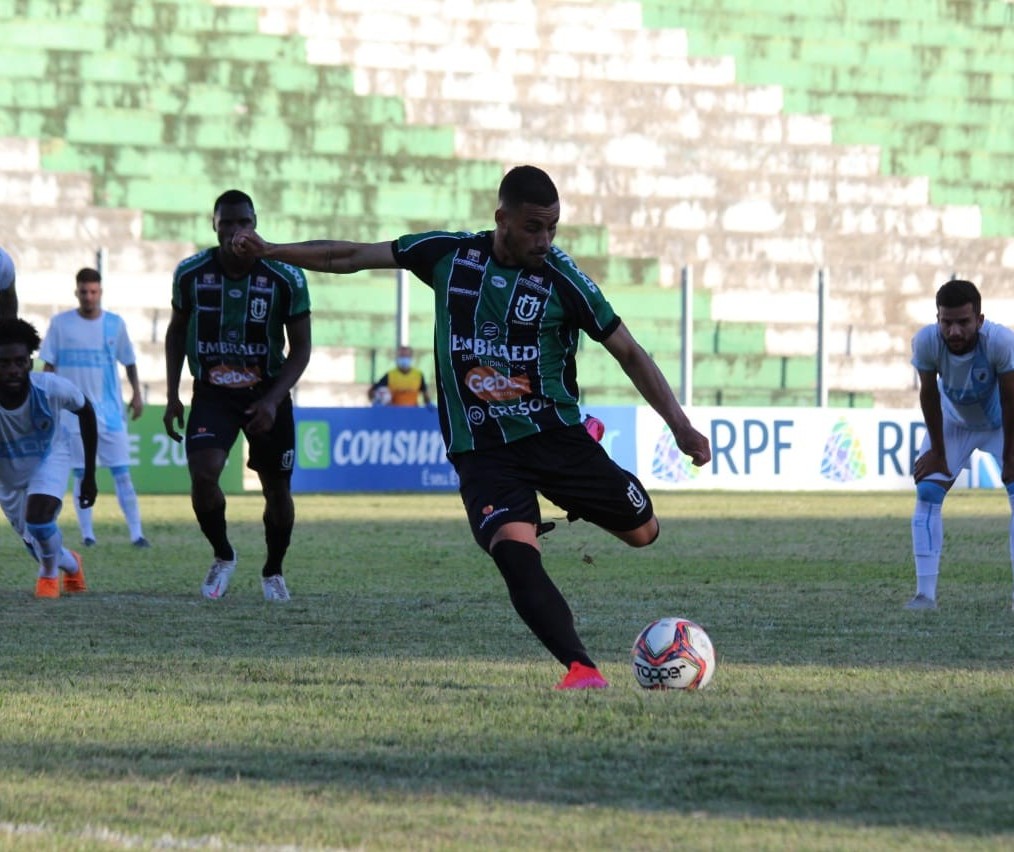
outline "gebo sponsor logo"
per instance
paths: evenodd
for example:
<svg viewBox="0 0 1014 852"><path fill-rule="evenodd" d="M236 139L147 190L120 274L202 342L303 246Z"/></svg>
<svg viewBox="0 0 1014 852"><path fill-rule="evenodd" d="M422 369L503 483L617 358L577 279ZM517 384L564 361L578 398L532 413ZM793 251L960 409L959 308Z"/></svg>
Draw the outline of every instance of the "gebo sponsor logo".
<svg viewBox="0 0 1014 852"><path fill-rule="evenodd" d="M211 384L222 387L240 388L251 387L261 382L261 373L259 368L255 366L219 364L212 367L207 371L206 380Z"/></svg>
<svg viewBox="0 0 1014 852"><path fill-rule="evenodd" d="M480 366L469 370L465 377L465 383L468 389L477 397L488 402L508 400L512 400L531 393L531 387L529 377L525 375L507 376L500 373L492 367Z"/></svg>

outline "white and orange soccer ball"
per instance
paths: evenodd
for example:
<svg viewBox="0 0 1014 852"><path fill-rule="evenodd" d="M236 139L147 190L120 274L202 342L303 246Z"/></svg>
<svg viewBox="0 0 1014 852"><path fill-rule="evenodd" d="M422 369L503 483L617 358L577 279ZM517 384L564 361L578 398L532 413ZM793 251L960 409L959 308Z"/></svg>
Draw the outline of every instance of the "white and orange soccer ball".
<svg viewBox="0 0 1014 852"><path fill-rule="evenodd" d="M701 689L709 683L714 673L716 663L714 647L709 636L697 623L678 616L658 619L647 625L638 636L632 648L632 664L634 675L639 685L647 689Z"/></svg>

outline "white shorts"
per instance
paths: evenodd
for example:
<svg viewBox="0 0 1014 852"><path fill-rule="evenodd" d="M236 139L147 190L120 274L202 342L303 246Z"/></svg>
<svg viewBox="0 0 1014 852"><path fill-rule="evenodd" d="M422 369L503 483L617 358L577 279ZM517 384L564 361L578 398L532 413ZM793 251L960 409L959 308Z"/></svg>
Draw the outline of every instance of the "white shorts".
<svg viewBox="0 0 1014 852"><path fill-rule="evenodd" d="M54 441L48 456L44 458L31 474L27 483L11 486L5 483L0 483L0 508L10 523L22 538L26 536L25 513L28 494L40 494L54 497L62 501L68 489L68 479L71 467L69 450L66 441Z"/></svg>
<svg viewBox="0 0 1014 852"><path fill-rule="evenodd" d="M128 435L126 431L117 432L100 432L98 438L96 461L97 466L109 468L118 467L126 467L130 465ZM70 433L70 446L71 468L77 470L84 468L84 455L83 444L79 434Z"/></svg>
<svg viewBox="0 0 1014 852"><path fill-rule="evenodd" d="M946 459L952 478L957 478L962 469L969 468L972 453L976 450L988 453L1002 466L1003 452L1003 429L981 431L971 430L956 422L945 418L943 424L943 430ZM930 447L929 433L925 433L919 452L919 456L923 455ZM942 474L932 474L926 479L944 482L950 481Z"/></svg>

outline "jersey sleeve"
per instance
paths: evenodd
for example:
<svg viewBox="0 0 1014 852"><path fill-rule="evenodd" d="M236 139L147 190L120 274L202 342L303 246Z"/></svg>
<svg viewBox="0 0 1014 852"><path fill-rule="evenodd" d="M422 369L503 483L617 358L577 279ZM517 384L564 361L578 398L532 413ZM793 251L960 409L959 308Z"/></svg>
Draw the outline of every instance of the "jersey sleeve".
<svg viewBox="0 0 1014 852"><path fill-rule="evenodd" d="M171 306L175 309L188 314L191 310L189 291L185 284L185 263L180 263L175 269L173 275L171 297Z"/></svg>
<svg viewBox="0 0 1014 852"><path fill-rule="evenodd" d="M310 313L310 301L309 290L305 273L300 267L277 261L269 261L263 261L277 278L285 282L287 289L287 307L284 318L286 322L292 319L299 318Z"/></svg>
<svg viewBox="0 0 1014 852"><path fill-rule="evenodd" d="M912 339L912 357L911 362L917 371L924 372L934 372L938 371L939 364L937 356L936 337L938 333L936 325L922 327Z"/></svg>
<svg viewBox="0 0 1014 852"><path fill-rule="evenodd" d="M42 341L39 351L39 359L46 363L54 366L58 366L59 335L57 317L53 317Z"/></svg>
<svg viewBox="0 0 1014 852"><path fill-rule="evenodd" d="M118 330L116 340L116 359L125 366L131 366L136 364L136 355L128 333L125 321L118 316Z"/></svg>
<svg viewBox="0 0 1014 852"><path fill-rule="evenodd" d="M311 305L308 284L304 271L297 267L285 265L289 274L291 291L289 317L294 319L310 313Z"/></svg>
<svg viewBox="0 0 1014 852"><path fill-rule="evenodd" d="M455 233L440 231L433 231L424 233L404 235L393 241L392 246L393 255L398 266L411 272L422 281L432 287L434 280L434 270L441 259L456 250L462 239L474 236L466 233Z"/></svg>
<svg viewBox="0 0 1014 852"><path fill-rule="evenodd" d="M563 273L565 284L561 289L562 295L576 324L595 341L600 342L609 337L620 324L621 320L596 283L583 272L579 268L569 256L555 247L553 251L555 265Z"/></svg>
<svg viewBox="0 0 1014 852"><path fill-rule="evenodd" d="M991 359L997 374L1000 375L1014 371L1014 332L1002 325L994 324L990 334Z"/></svg>
<svg viewBox="0 0 1014 852"><path fill-rule="evenodd" d="M10 288L15 280L15 266L12 258L4 249L0 248L0 291L4 291Z"/></svg>
<svg viewBox="0 0 1014 852"><path fill-rule="evenodd" d="M33 374L36 383L43 388L48 398L56 407L77 413L85 404L85 397L83 392L75 385L67 379L54 373Z"/></svg>

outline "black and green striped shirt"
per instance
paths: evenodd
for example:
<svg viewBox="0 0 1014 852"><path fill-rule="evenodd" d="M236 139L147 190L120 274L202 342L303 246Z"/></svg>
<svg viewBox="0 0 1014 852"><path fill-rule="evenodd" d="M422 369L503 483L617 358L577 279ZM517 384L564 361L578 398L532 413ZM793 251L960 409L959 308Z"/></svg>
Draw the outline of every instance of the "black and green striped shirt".
<svg viewBox="0 0 1014 852"><path fill-rule="evenodd" d="M492 255L493 232L472 233L429 232L402 236L392 244L396 261L431 287L435 296L435 356L441 427L448 452L461 452L501 445L545 431L581 422L575 355L581 330L597 341L605 340L621 322L597 286L559 248L553 247L544 267L537 271L499 265Z"/></svg>
<svg viewBox="0 0 1014 852"><path fill-rule="evenodd" d="M285 323L310 313L310 300L305 275L300 268L259 258L247 276L238 280L226 278L217 258L217 249L209 248L181 262L174 272L172 302L174 308L188 315L186 350L189 368L195 379L222 387L238 388L251 387L276 377L285 359Z"/></svg>

